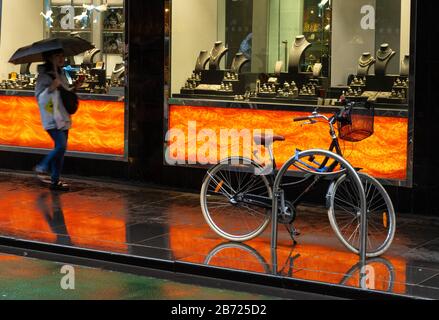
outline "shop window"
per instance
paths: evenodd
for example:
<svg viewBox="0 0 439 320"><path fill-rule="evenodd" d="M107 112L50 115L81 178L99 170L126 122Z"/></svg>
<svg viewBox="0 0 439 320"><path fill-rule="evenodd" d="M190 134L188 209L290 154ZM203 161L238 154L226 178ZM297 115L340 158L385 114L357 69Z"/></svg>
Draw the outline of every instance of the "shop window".
<svg viewBox="0 0 439 320"><path fill-rule="evenodd" d="M408 85L410 30L410 0L301 0L297 1L279 0L173 0L172 5L172 31L170 48L171 76L171 94L175 97L181 96L205 99L209 97L258 101L293 103L305 98L317 104L337 104L337 99L342 95L359 100L368 99L390 108L408 108Z"/></svg>
<svg viewBox="0 0 439 320"><path fill-rule="evenodd" d="M375 108L376 121L375 134L363 143L348 146L349 153L363 165L364 154L368 154L367 172L379 178L410 184L412 146L409 137L411 81L413 75L410 68L411 0L173 0L167 2L169 12L166 16L169 29L166 38L167 109L168 128L187 129L189 121L197 121L197 130L208 129L236 128L258 125L258 129L276 129L277 133L291 133L291 143L300 148L327 147L316 130L308 128L309 136L297 140L298 134L292 134L292 123L285 118L297 113L308 114L317 108L328 115L339 109L348 101L367 102ZM380 163L386 150L394 153L398 163ZM278 147L278 157L285 161L295 150ZM185 152L186 159L196 159L195 149L187 146Z"/></svg>
<svg viewBox="0 0 439 320"><path fill-rule="evenodd" d="M16 148L27 152L51 147L51 143L42 130L40 123L38 110L33 96L38 63L17 66L7 62L17 49L43 39L58 37L80 37L94 44L96 48L74 57L67 57L65 71L67 77L72 83L79 77L85 77L84 85L78 90L81 102L79 112L73 116L74 126L69 151L74 152L122 157L126 155L125 137L126 133L125 118L125 21L124 0L5 0L0 2L2 6L1 17L3 30L0 45L0 107L2 114L9 115L1 121L8 122L8 127L0 122L0 149Z"/></svg>

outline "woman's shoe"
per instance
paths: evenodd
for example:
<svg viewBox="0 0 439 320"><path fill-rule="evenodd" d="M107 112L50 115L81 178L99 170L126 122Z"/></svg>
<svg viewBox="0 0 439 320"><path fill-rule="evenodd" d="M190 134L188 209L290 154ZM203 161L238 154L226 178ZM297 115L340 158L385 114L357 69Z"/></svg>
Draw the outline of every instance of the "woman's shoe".
<svg viewBox="0 0 439 320"><path fill-rule="evenodd" d="M33 168L33 171L38 179L41 181L46 180L49 174L47 173L49 172L43 169L39 166L38 165Z"/></svg>
<svg viewBox="0 0 439 320"><path fill-rule="evenodd" d="M63 182L60 181L56 183L51 183L49 188L51 189L49 190L60 191L69 191L69 185Z"/></svg>

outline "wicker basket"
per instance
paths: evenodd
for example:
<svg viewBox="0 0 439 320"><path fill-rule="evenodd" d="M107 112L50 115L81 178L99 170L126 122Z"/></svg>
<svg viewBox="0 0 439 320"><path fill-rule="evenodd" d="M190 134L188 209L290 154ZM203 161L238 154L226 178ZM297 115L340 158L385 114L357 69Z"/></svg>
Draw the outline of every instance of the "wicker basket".
<svg viewBox="0 0 439 320"><path fill-rule="evenodd" d="M339 138L347 141L354 142L358 142L368 138L374 133L374 108L369 103L365 102L352 102L347 104L347 105L340 115L337 122L338 122Z"/></svg>

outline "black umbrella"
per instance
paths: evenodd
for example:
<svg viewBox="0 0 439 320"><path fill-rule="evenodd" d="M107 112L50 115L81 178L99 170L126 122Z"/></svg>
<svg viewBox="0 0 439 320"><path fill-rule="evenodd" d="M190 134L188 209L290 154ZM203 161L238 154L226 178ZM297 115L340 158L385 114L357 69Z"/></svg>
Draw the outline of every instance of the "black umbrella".
<svg viewBox="0 0 439 320"><path fill-rule="evenodd" d="M70 56L74 56L84 52L91 49L96 48L91 43L81 38L77 37L71 37L67 38L57 38L47 39L36 42L31 45L23 47L17 50L8 62L16 64L21 64L44 61L42 54L46 52L62 49L66 57Z"/></svg>

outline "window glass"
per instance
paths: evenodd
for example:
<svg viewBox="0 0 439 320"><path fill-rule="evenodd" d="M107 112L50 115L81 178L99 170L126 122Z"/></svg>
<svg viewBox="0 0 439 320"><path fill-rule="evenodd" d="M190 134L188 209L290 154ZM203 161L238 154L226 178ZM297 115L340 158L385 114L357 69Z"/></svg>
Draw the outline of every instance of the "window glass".
<svg viewBox="0 0 439 320"><path fill-rule="evenodd" d="M17 66L7 63L9 59L18 48L46 38L61 37L80 37L94 44L96 49L74 57L69 57L66 62L71 68L68 72L73 82L78 75L85 75L86 81L79 93L104 94L124 96L125 75L124 71L125 29L124 0L50 0L38 1L16 0L2 1L3 7L1 18L3 27L0 48L0 89L33 90L33 83L38 63L27 65ZM19 81L14 81L17 77Z"/></svg>
<svg viewBox="0 0 439 320"><path fill-rule="evenodd" d="M171 94L175 97L238 99L242 100L279 102L295 102L299 100L315 98L314 104L328 103L335 104L342 95L355 99L367 99L390 107L407 107L410 35L410 0L181 0L173 0L170 17L171 32L169 49L171 86Z"/></svg>

